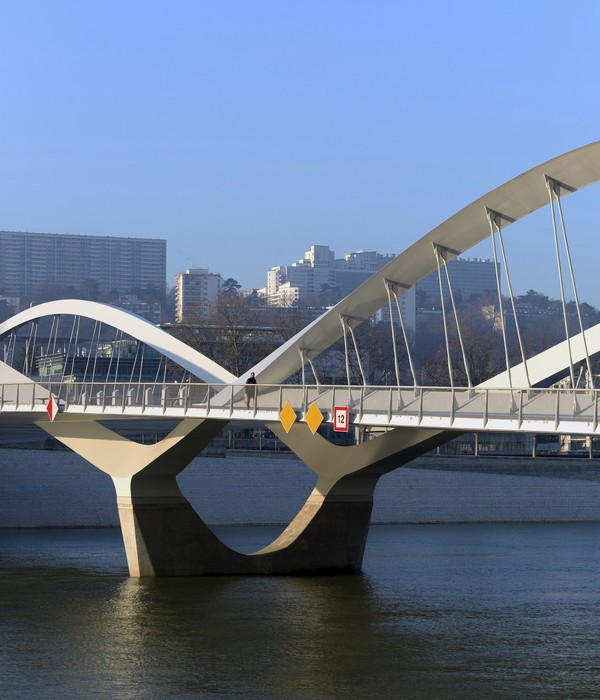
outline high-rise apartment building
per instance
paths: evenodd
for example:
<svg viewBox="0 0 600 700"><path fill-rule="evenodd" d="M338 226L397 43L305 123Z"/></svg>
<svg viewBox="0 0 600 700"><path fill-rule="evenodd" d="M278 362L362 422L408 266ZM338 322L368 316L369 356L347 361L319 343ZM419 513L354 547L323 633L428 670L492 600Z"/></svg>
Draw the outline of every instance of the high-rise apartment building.
<svg viewBox="0 0 600 700"><path fill-rule="evenodd" d="M462 258L458 257L449 261L447 266L453 293L456 301L466 302L487 292L497 293L496 268L493 260L476 258ZM439 279L437 271L430 274L415 285L418 307L425 303L431 308L440 310L440 294ZM449 301L449 291L445 272L442 267L442 287L445 301Z"/></svg>
<svg viewBox="0 0 600 700"><path fill-rule="evenodd" d="M122 294L131 294L137 289L152 287L158 290L164 299L166 292L166 240L160 239L0 231L0 294L20 298L21 308L38 301L51 286L77 296L85 285L91 281L99 294L106 294L116 291Z"/></svg>
<svg viewBox="0 0 600 700"><path fill-rule="evenodd" d="M313 245L301 260L291 265L273 267L267 273L266 297L269 303L275 306L290 306L298 302L304 302L321 297L330 303L330 297L323 292L330 291L340 298L349 294L372 275L391 261L396 255L361 250L337 259L328 246L317 246ZM496 290L496 273L493 260L456 258L448 262L448 270L455 300L467 301L486 292ZM400 295L399 300L403 320L410 331L415 332L417 314L423 312L440 313L439 277L436 270ZM378 321L389 323L389 308L386 304L375 316ZM445 301L450 298L444 269L442 270L442 284ZM394 306L393 313L397 319L397 310Z"/></svg>
<svg viewBox="0 0 600 700"><path fill-rule="evenodd" d="M271 268L267 273L267 282L266 293L268 302L274 306L289 306L299 301L306 301L312 296L318 295L325 286L329 288L335 287L335 270L334 252L330 250L328 246L318 245L312 245L302 259L288 266L279 266Z"/></svg>
<svg viewBox="0 0 600 700"><path fill-rule="evenodd" d="M188 320L191 314L196 315L205 311L208 303L217 299L221 285L221 276L217 273L209 273L208 269L200 268L193 268L176 275L176 322L180 323Z"/></svg>
<svg viewBox="0 0 600 700"><path fill-rule="evenodd" d="M389 262L394 259L395 254L383 254L372 251L367 251L362 250L345 255L342 259L335 260L336 286L342 296L346 296Z"/></svg>
<svg viewBox="0 0 600 700"><path fill-rule="evenodd" d="M317 298L325 292L334 290L341 298L348 294L388 262L393 259L394 255L384 255L374 252L360 251L348 254L342 259L335 259L335 253L326 245L312 245L302 259L288 266L279 266L271 268L267 273L266 293L268 302L275 306L288 306L300 301L308 301L312 298Z"/></svg>

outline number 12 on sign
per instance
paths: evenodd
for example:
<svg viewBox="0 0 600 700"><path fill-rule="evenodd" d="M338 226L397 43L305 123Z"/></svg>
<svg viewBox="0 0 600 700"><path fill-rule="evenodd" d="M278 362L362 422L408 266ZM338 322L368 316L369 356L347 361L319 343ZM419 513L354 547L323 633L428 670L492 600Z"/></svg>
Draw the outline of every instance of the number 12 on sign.
<svg viewBox="0 0 600 700"><path fill-rule="evenodd" d="M346 406L334 406L334 418L333 427L334 431L343 432L348 432L349 428L349 408Z"/></svg>

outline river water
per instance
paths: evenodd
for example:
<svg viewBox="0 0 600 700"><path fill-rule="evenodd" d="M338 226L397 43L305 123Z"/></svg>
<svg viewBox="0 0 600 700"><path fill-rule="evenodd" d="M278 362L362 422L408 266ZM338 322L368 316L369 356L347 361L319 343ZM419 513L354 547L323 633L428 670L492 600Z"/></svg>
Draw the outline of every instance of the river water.
<svg viewBox="0 0 600 700"><path fill-rule="evenodd" d="M327 577L226 577L136 580L128 578L119 530L66 530L0 531L0 698L434 698L600 698L600 524L478 525L372 526L362 575ZM244 551L260 546L276 534L273 528L219 528L224 539Z"/></svg>

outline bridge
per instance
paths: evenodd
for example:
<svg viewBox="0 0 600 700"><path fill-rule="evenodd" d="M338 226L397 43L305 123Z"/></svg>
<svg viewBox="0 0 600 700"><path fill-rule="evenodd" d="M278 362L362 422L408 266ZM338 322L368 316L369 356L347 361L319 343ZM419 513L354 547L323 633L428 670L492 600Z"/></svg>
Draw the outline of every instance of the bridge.
<svg viewBox="0 0 600 700"><path fill-rule="evenodd" d="M0 364L0 435L23 427L45 431L110 476L115 488L129 571L132 576L352 572L361 568L376 483L381 476L465 431L517 431L598 435L598 390L594 387L592 362L600 350L600 326L584 327L561 200L600 179L600 141L544 163L486 194L421 238L335 306L239 377L141 318L110 306L81 300L60 300L29 308L0 325L5 357ZM176 477L229 420L260 421L286 443L317 476L317 485L296 517L272 544L248 556L229 549L215 536L181 493ZM548 205L564 316L565 340L528 358L520 329L504 241L504 229L544 206ZM496 269L498 322L504 348L506 370L476 385L471 380L468 343L462 332L447 262L486 238L491 244ZM438 272L449 383L444 388L419 385L402 310L402 294L431 272ZM368 386L355 329L382 308L388 311L396 377L394 386ZM317 431L322 424L332 424L339 406L346 408L351 425L377 428L376 437L344 448L327 440ZM114 428L118 423L149 420L176 423L167 436L152 446L134 442ZM342 342L347 383L330 386L319 382L319 359ZM569 278L578 318L578 332L571 334L566 313L565 277ZM253 371L258 380L253 403L245 406L245 381ZM509 350L507 311L512 312L518 359ZM115 332L111 353L104 356L102 328ZM410 367L413 385L402 383L400 362ZM94 325L85 349L79 339L85 323ZM180 382L167 381L167 367L181 369ZM584 367L589 382L578 389L576 373ZM561 375L570 379L563 389L548 386ZM457 380L455 356L462 362L463 387ZM506 295L500 276L500 262L504 270ZM53 365L61 354L58 376ZM42 325L50 328L42 339Z"/></svg>
<svg viewBox="0 0 600 700"><path fill-rule="evenodd" d="M284 407L290 406L290 420L305 423L314 433L322 425L333 425L336 406L349 407L349 425L368 428L392 428L415 427L474 432L516 432L600 435L599 414L600 389L538 389L479 387L471 388L373 386L257 385L255 400L249 409L235 384L227 385L163 383L159 384L134 384L114 382L109 384L65 383L45 384L37 383L0 385L0 414L28 414L33 421L46 417L50 397L54 397L61 417L85 415L103 421L123 419L208 419L227 421L272 423L285 420ZM221 392L228 398L225 402L217 398Z"/></svg>

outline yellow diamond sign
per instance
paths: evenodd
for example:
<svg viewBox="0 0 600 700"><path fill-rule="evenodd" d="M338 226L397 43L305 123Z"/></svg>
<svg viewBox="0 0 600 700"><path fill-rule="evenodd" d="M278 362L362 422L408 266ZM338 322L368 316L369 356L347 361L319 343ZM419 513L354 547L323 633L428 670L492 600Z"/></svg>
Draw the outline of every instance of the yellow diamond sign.
<svg viewBox="0 0 600 700"><path fill-rule="evenodd" d="M312 403L309 409L306 414L305 419L312 433L315 434L317 430L321 424L323 420L323 415L318 407L316 403Z"/></svg>
<svg viewBox="0 0 600 700"><path fill-rule="evenodd" d="M297 418L296 414L288 400L286 403L279 415L279 418L287 434Z"/></svg>

